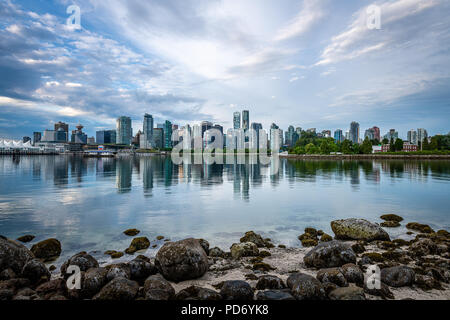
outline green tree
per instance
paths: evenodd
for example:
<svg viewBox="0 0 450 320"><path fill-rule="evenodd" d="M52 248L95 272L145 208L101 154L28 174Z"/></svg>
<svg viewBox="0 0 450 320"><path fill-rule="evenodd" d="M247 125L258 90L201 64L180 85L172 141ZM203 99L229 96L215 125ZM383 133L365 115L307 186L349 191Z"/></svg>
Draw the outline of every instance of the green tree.
<svg viewBox="0 0 450 320"><path fill-rule="evenodd" d="M396 139L395 143L394 144L395 151L402 151L403 149L403 140L401 139Z"/></svg>
<svg viewBox="0 0 450 320"><path fill-rule="evenodd" d="M341 145L341 152L344 154L351 154L352 152L351 145L351 141L350 141L346 139L346 140L343 141Z"/></svg>
<svg viewBox="0 0 450 320"><path fill-rule="evenodd" d="M318 149L317 148L313 143L309 143L309 144L305 146L305 152L308 154L316 154L318 153Z"/></svg>
<svg viewBox="0 0 450 320"><path fill-rule="evenodd" d="M423 144L422 149L423 150L430 150L428 140L428 138L425 138L422 143Z"/></svg>
<svg viewBox="0 0 450 320"><path fill-rule="evenodd" d="M372 142L366 137L363 143L360 148L360 152L364 154L371 154L372 152Z"/></svg>
<svg viewBox="0 0 450 320"><path fill-rule="evenodd" d="M390 143L389 151L391 152L395 152L395 147L394 140L392 137L390 141L389 145Z"/></svg>

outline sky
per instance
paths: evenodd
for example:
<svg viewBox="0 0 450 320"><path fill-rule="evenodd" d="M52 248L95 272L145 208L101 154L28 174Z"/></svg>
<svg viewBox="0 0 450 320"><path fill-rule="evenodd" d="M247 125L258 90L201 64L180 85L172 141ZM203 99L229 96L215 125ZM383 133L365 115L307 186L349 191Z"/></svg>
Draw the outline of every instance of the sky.
<svg viewBox="0 0 450 320"><path fill-rule="evenodd" d="M368 127L379 126L383 135L393 127L405 138L409 129L426 128L430 134L448 133L450 129L450 0L444 0L277 0L76 0L0 0L0 137L18 139L46 129L53 129L55 122L62 121L69 123L71 131L80 122L90 137L98 130L115 128L115 119L123 114L132 118L134 133L141 129L144 112L152 114L158 124L167 119L180 126L208 120L232 128L233 111L250 110L250 122L262 123L265 130L274 122L286 131L288 126L347 131L352 120L361 123L361 136ZM80 29L74 26L67 9L73 4L80 8ZM379 10L380 28L368 28L374 21L373 11L366 10L374 4Z"/></svg>

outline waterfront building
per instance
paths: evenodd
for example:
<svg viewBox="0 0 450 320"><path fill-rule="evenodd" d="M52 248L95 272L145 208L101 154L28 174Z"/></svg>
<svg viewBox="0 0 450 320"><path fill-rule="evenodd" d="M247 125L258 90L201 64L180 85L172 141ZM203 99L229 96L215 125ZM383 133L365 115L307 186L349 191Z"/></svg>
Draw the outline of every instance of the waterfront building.
<svg viewBox="0 0 450 320"><path fill-rule="evenodd" d="M33 135L33 145L35 145L35 144L40 142L42 137L42 133L40 132L34 132Z"/></svg>
<svg viewBox="0 0 450 320"><path fill-rule="evenodd" d="M116 130L102 130L96 132L96 142L99 144L115 144L116 142Z"/></svg>
<svg viewBox="0 0 450 320"><path fill-rule="evenodd" d="M166 120L164 124L164 148L168 149L172 148L172 124L170 121Z"/></svg>
<svg viewBox="0 0 450 320"><path fill-rule="evenodd" d="M417 129L417 136L418 142L422 143L424 140L428 138L428 134L426 129L422 128L418 128L420 129Z"/></svg>
<svg viewBox="0 0 450 320"><path fill-rule="evenodd" d="M394 141L395 142L398 138L398 132L394 129L390 129L390 130L385 136L384 134L384 138L388 139L390 142L392 138Z"/></svg>
<svg viewBox="0 0 450 320"><path fill-rule="evenodd" d="M406 140L403 144L403 150L401 151L406 152L414 152L418 151L418 146L417 144L413 144L407 141Z"/></svg>
<svg viewBox="0 0 450 320"><path fill-rule="evenodd" d="M202 139L204 137L204 133L208 130L212 128L213 124L211 122L207 121L203 121L201 124L202 135Z"/></svg>
<svg viewBox="0 0 450 320"><path fill-rule="evenodd" d="M273 124L271 127L270 132L270 150L271 148L272 152L279 151L279 150L282 145L282 139L279 137L282 137L282 132L279 128L278 126Z"/></svg>
<svg viewBox="0 0 450 320"><path fill-rule="evenodd" d="M359 143L360 137L360 128L359 123L358 123L354 121L350 125L349 137L351 142L352 141L355 144Z"/></svg>
<svg viewBox="0 0 450 320"><path fill-rule="evenodd" d="M411 129L407 134L407 138L408 142L414 145L418 145L418 132L413 129Z"/></svg>
<svg viewBox="0 0 450 320"><path fill-rule="evenodd" d="M55 130L51 130L45 129L41 141L42 142L55 142L56 140L56 132Z"/></svg>
<svg viewBox="0 0 450 320"><path fill-rule="evenodd" d="M249 130L250 126L249 116L249 112L248 110L244 110L242 113L242 129L245 131Z"/></svg>
<svg viewBox="0 0 450 320"><path fill-rule="evenodd" d="M152 146L154 127L154 120L152 115L146 113L144 116L143 127L143 132L140 145L140 148L145 149L150 149L154 146Z"/></svg>
<svg viewBox="0 0 450 320"><path fill-rule="evenodd" d="M161 128L154 128L153 133L153 139L152 144L154 148L160 149L164 148L164 130Z"/></svg>
<svg viewBox="0 0 450 320"><path fill-rule="evenodd" d="M115 143L122 145L131 145L133 133L132 135L132 123L131 118L124 116L122 116L117 119L116 124L116 134L117 134L116 138L117 142Z"/></svg>
<svg viewBox="0 0 450 320"><path fill-rule="evenodd" d="M63 127L59 127L55 132L55 142L61 143L66 142L67 142L68 138L67 137L67 133L64 129Z"/></svg>
<svg viewBox="0 0 450 320"><path fill-rule="evenodd" d="M259 136L260 132L263 128L262 124L260 123L252 123L250 128L256 132L256 143L258 149L259 147L260 142L260 138Z"/></svg>
<svg viewBox="0 0 450 320"><path fill-rule="evenodd" d="M339 143L344 141L345 139L343 135L343 131L341 129L337 129L336 131L335 129L334 135L334 139L336 143Z"/></svg>
<svg viewBox="0 0 450 320"><path fill-rule="evenodd" d="M95 137L88 137L87 142L88 145L94 145L96 144Z"/></svg>
<svg viewBox="0 0 450 320"><path fill-rule="evenodd" d="M69 125L65 123L60 121L61 122L55 123L54 128L55 131L58 131L61 127L65 133L66 133L65 138L66 143L68 141L69 133Z"/></svg>
<svg viewBox="0 0 450 320"><path fill-rule="evenodd" d="M241 127L241 116L240 112L234 112L233 117L233 128L236 129L240 129Z"/></svg>
<svg viewBox="0 0 450 320"><path fill-rule="evenodd" d="M26 136L24 136L22 140L23 144L27 144L25 143L30 142L30 144L32 139L30 137Z"/></svg>
<svg viewBox="0 0 450 320"><path fill-rule="evenodd" d="M71 141L72 143L83 144L87 144L87 136L82 130L84 127L80 124L79 123L76 127L76 128L77 129L72 131Z"/></svg>

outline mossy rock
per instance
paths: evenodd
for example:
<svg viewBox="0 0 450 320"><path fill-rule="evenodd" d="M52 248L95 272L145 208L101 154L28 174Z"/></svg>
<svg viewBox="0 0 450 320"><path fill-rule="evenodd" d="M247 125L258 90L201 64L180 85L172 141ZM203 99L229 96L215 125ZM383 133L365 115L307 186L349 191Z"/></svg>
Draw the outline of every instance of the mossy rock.
<svg viewBox="0 0 450 320"><path fill-rule="evenodd" d="M157 244L155 244L151 246L153 247L151 248L156 248L157 246Z"/></svg>
<svg viewBox="0 0 450 320"><path fill-rule="evenodd" d="M128 247L125 251L126 254L132 255L137 251L136 247L132 246Z"/></svg>
<svg viewBox="0 0 450 320"><path fill-rule="evenodd" d="M250 263L255 264L253 263L258 263L263 261L263 258L258 256L259 257L252 258L250 259Z"/></svg>
<svg viewBox="0 0 450 320"><path fill-rule="evenodd" d="M383 215L380 217L382 220L389 221L400 222L404 220L403 218L397 215L393 214L385 214L387 215Z"/></svg>
<svg viewBox="0 0 450 320"><path fill-rule="evenodd" d="M323 230L318 230L317 232L317 236L321 236L325 234Z"/></svg>
<svg viewBox="0 0 450 320"><path fill-rule="evenodd" d="M49 268L49 271L53 271L57 269L55 265L51 265Z"/></svg>
<svg viewBox="0 0 450 320"><path fill-rule="evenodd" d="M406 225L406 228L428 234L433 233L434 233L434 231L430 226L423 224L422 224L415 222L411 222Z"/></svg>
<svg viewBox="0 0 450 320"><path fill-rule="evenodd" d="M381 249L392 249L397 247L397 244L391 241L381 241L377 243L377 246Z"/></svg>
<svg viewBox="0 0 450 320"><path fill-rule="evenodd" d="M135 236L140 233L140 230L136 229L127 229L129 230L125 230L123 233L128 236Z"/></svg>
<svg viewBox="0 0 450 320"><path fill-rule="evenodd" d="M125 254L122 252L116 252L112 254L111 253L111 258L113 259L117 259L123 256Z"/></svg>
<svg viewBox="0 0 450 320"><path fill-rule="evenodd" d="M305 233L297 237L301 241L309 239L313 240L317 240L317 236L313 235L309 233Z"/></svg>
<svg viewBox="0 0 450 320"><path fill-rule="evenodd" d="M326 234L323 234L320 239L321 242L328 242L333 240L333 239L330 235Z"/></svg>
<svg viewBox="0 0 450 320"><path fill-rule="evenodd" d="M19 241L25 243L31 242L35 237L34 235L26 235L22 236L16 239Z"/></svg>
<svg viewBox="0 0 450 320"><path fill-rule="evenodd" d="M266 257L271 256L271 253L267 251L264 250L259 252L259 257L265 258Z"/></svg>
<svg viewBox="0 0 450 320"><path fill-rule="evenodd" d="M314 237L317 237L318 233L316 229L315 228L311 228L309 227L304 229L305 233L309 234Z"/></svg>
<svg viewBox="0 0 450 320"><path fill-rule="evenodd" d="M389 228L393 228L400 227L401 226L399 222L395 221L386 221L379 224L383 227Z"/></svg>
<svg viewBox="0 0 450 320"><path fill-rule="evenodd" d="M136 250L142 250L146 249L150 247L150 242L148 238L146 237L139 237L133 239L130 245L130 247L132 246L136 248Z"/></svg>
<svg viewBox="0 0 450 320"><path fill-rule="evenodd" d="M265 271L267 272L272 271L277 269L273 267L266 263L260 262L253 264L252 269L253 270Z"/></svg>
<svg viewBox="0 0 450 320"><path fill-rule="evenodd" d="M103 253L106 255L112 256L110 255L117 253L117 251L113 250L108 250Z"/></svg>
<svg viewBox="0 0 450 320"><path fill-rule="evenodd" d="M448 231L444 230L440 230L435 233L437 234L439 234L437 235L442 236L448 239L450 238L450 233Z"/></svg>
<svg viewBox="0 0 450 320"><path fill-rule="evenodd" d="M367 257L373 262L384 262L385 260L385 259L382 255L382 254L374 252L368 252L363 254L363 257Z"/></svg>
<svg viewBox="0 0 450 320"><path fill-rule="evenodd" d="M35 256L35 257L39 259L43 259L45 261L50 261L59 256L61 252L61 244L57 239L51 238L52 239L47 239L40 242L32 246L31 251Z"/></svg>
<svg viewBox="0 0 450 320"><path fill-rule="evenodd" d="M286 249L286 245L281 244L277 246L279 247L277 248Z"/></svg>
<svg viewBox="0 0 450 320"><path fill-rule="evenodd" d="M318 245L318 240L314 239L305 239L301 241L301 242L304 248L305 247L314 247Z"/></svg>
<svg viewBox="0 0 450 320"><path fill-rule="evenodd" d="M404 257L404 253L402 252L395 251L391 250L387 250L389 251L384 252L381 254L384 259L389 260L396 261L400 261L401 258Z"/></svg>
<svg viewBox="0 0 450 320"><path fill-rule="evenodd" d="M164 236L157 236L156 239L159 240L163 240L164 238Z"/></svg>
<svg viewBox="0 0 450 320"><path fill-rule="evenodd" d="M353 251L358 254L365 252L366 249L365 248L364 244L360 243L362 242L358 242L356 243L351 246Z"/></svg>
<svg viewBox="0 0 450 320"><path fill-rule="evenodd" d="M398 246L407 246L411 243L409 241L402 239L396 239L391 242L395 243Z"/></svg>

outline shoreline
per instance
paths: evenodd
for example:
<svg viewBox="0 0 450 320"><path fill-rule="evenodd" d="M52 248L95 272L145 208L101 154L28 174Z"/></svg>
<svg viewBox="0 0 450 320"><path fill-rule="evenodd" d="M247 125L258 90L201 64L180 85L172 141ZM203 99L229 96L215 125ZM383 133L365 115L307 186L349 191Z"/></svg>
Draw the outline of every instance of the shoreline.
<svg viewBox="0 0 450 320"><path fill-rule="evenodd" d="M299 160L307 159L330 160L385 160L397 160L395 159L404 160L450 160L450 155L395 155L374 154L362 155L364 154L352 155L293 155L295 154L284 155L280 154L280 158Z"/></svg>
<svg viewBox="0 0 450 320"><path fill-rule="evenodd" d="M30 251L23 245L0 236L0 260L5 261L0 268L0 300L76 300L83 299L106 300L123 300L115 294L118 289L138 300L183 300L192 298L207 300L212 297L227 299L227 294L236 294L244 288L248 291L250 300L321 300L325 299L340 300L399 300L403 299L434 300L450 300L450 233L444 230L434 231L429 226L416 223L408 223L407 227L414 238L410 241L399 239L392 240L381 226L363 219L346 219L331 222L334 237L311 227L298 237L303 246L299 248L273 244L252 231L246 232L238 243L234 243L227 252L216 247L211 249L207 240L199 239L186 239L173 242L163 237L156 237L163 243L154 257L145 254L155 240L149 240L136 229L123 231L131 240L130 247L124 252L114 252L104 253L118 258L101 264L87 252L81 252L71 257L59 268L47 269L46 265L51 264L52 256L61 254L61 243L55 239L48 239L35 244ZM80 267L83 286L95 286L89 289L69 290L66 286L68 264ZM381 269L382 286L378 289L368 289L364 280L368 269L376 265ZM402 218L394 215L387 215L383 226L397 227ZM303 284L291 285L297 281L311 283L317 288L310 294L298 289ZM125 256L134 259L126 262L120 260ZM23 242L33 241L27 238Z"/></svg>

